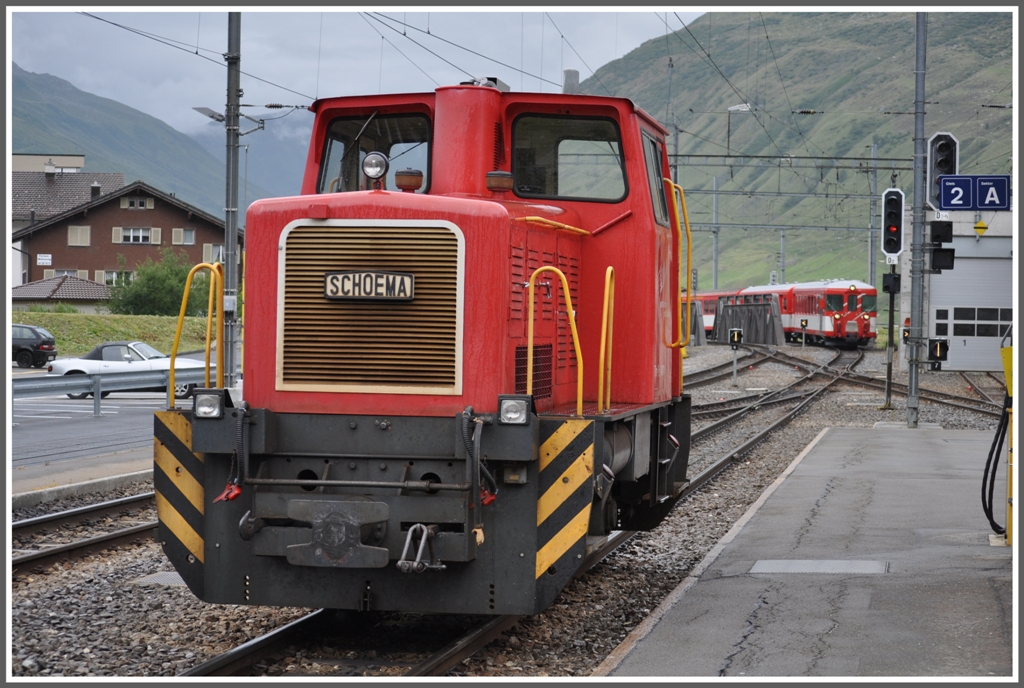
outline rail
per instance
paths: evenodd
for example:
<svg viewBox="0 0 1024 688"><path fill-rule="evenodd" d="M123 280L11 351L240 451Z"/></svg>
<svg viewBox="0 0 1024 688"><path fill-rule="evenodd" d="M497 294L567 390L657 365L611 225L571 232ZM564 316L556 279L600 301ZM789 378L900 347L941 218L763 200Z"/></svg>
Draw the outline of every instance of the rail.
<svg viewBox="0 0 1024 688"><path fill-rule="evenodd" d="M210 387L210 368L212 320L214 312L214 301L216 296L217 330L217 387L223 387L223 363L224 359L223 342L224 337L223 304L223 264L219 263L200 263L193 267L188 274L185 285L173 344L170 356L170 381L168 387L168 408L174 408L173 390L175 379L174 365L193 279L197 271L207 268L211 273L211 280L209 288L205 345L205 372L204 383L206 387Z"/></svg>
<svg viewBox="0 0 1024 688"><path fill-rule="evenodd" d="M597 413L599 414L606 410L605 403L610 407L610 400L612 357L612 337L614 313L614 300L615 282L614 269L611 265L606 270L599 358Z"/></svg>
<svg viewBox="0 0 1024 688"><path fill-rule="evenodd" d="M584 236L589 236L592 234L586 230L538 216L527 216L523 217L516 217L512 219L522 222L534 223Z"/></svg>
<svg viewBox="0 0 1024 688"><path fill-rule="evenodd" d="M101 396L104 392L137 390L143 388L167 387L169 395L173 395L173 377L169 371L135 371L113 373L49 376L12 380L12 398L26 398L58 395L62 393L80 394L85 393L92 393L94 397L94 415L99 417ZM199 368L181 370L177 372L178 382L199 383L204 380L204 370Z"/></svg>
<svg viewBox="0 0 1024 688"><path fill-rule="evenodd" d="M692 234L690 228L683 189L668 178L663 178L663 182L668 185L672 193L672 206L680 254L678 262L679 266L678 283L678 294L675 300L677 305L677 320L680 330L678 339L668 346L680 349L680 368L679 391L683 393L683 362L686 356L685 349L689 342L692 328L692 290L689 286L688 278L692 273ZM686 272L687 280L685 283L682 265L683 230L684 224L686 236ZM686 312L685 329L683 325L683 284L688 284L686 291Z"/></svg>
<svg viewBox="0 0 1024 688"><path fill-rule="evenodd" d="M577 417L583 417L583 388L584 366L575 319L575 312L572 307L571 296L567 279L562 271L552 266L543 266L534 271L528 283L529 289L527 359L527 386L526 393L531 396L533 392L533 352L535 307L534 302L535 284L537 276L543 272L554 272L560 278L573 340L577 362Z"/></svg>

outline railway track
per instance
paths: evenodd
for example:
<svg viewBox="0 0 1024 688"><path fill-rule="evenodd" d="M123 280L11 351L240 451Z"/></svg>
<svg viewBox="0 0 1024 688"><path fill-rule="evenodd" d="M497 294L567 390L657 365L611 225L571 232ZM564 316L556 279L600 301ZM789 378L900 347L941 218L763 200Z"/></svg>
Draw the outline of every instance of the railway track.
<svg viewBox="0 0 1024 688"><path fill-rule="evenodd" d="M684 501L717 477L773 432L784 426L800 413L820 394L834 385L858 363L862 355L857 352L844 361L841 353L826 365L840 367L837 374L815 390L788 394L783 393L810 379L810 375L768 395L762 395L729 416L692 434L691 441L695 443L708 436L723 429L740 418L774 403L792 402L793 406L754 435L730 449L706 466L683 487L680 494L680 502ZM266 661L268 654L277 653L290 644L303 642L304 638L320 639L317 629L330 612L326 610L317 610L309 615L216 657L181 674L185 676L222 676L247 674ZM512 615L488 617L469 629L405 671L402 676L441 676L514 626L523 617ZM631 531L616 531L592 548L577 574L577 578L614 552L637 533ZM394 662L380 661L380 665L396 666Z"/></svg>
<svg viewBox="0 0 1024 688"><path fill-rule="evenodd" d="M40 546L32 551L16 550L11 559L11 568L13 577L63 561L73 561L110 547L127 544L155 535L156 521L148 520L141 523L136 522L129 526L104 533L63 543L49 544L45 537ZM12 542L17 543L39 534L58 534L61 530L85 527L90 529L95 521L109 517L124 517L128 514L151 508L155 505L153 491L92 505L14 522L11 527Z"/></svg>

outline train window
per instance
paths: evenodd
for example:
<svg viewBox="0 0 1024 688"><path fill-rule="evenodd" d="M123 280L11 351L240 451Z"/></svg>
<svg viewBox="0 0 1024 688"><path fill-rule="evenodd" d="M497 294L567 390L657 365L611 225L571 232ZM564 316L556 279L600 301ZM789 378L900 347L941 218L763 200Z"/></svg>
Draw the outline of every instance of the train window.
<svg viewBox="0 0 1024 688"><path fill-rule="evenodd" d="M372 182L361 173L361 162L368 152L378 151L388 156L390 164L384 188L396 190L395 175L397 171L411 168L423 172L423 183L416 193L425 193L429 187L430 147L430 120L423 114L382 115L375 113L368 116L337 118L329 126L323 154L318 193L328 193L372 189Z"/></svg>
<svg viewBox="0 0 1024 688"><path fill-rule="evenodd" d="M848 295L847 304L847 311L853 312L857 310L857 296L854 292Z"/></svg>
<svg viewBox="0 0 1024 688"><path fill-rule="evenodd" d="M825 309L831 311L839 311L843 310L844 303L843 294L826 294L826 300Z"/></svg>
<svg viewBox="0 0 1024 688"><path fill-rule="evenodd" d="M861 296L861 306L863 311L868 312L873 312L877 310L877 295L868 295L866 294Z"/></svg>
<svg viewBox="0 0 1024 688"><path fill-rule="evenodd" d="M621 201L628 193L619 130L614 121L605 118L544 115L521 115L513 123L513 190L519 197L541 197L613 202Z"/></svg>
<svg viewBox="0 0 1024 688"><path fill-rule="evenodd" d="M644 131L643 136L643 142L648 181L653 204L655 219L658 224L668 227L668 210L663 179L664 175L662 168L662 145Z"/></svg>

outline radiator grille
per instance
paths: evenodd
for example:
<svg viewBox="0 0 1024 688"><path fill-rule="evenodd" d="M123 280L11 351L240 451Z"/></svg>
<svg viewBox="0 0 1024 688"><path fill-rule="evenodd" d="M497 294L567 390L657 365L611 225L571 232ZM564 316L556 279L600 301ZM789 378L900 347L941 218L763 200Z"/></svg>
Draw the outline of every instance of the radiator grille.
<svg viewBox="0 0 1024 688"><path fill-rule="evenodd" d="M552 381L552 354L553 348L551 344L534 346L533 367L533 396L537 398L551 397ZM527 346L518 346L515 352L515 394L526 394L527 378Z"/></svg>
<svg viewBox="0 0 1024 688"><path fill-rule="evenodd" d="M283 277L283 298L278 366L278 388L301 390L461 394L461 380L459 239L451 229L440 227L372 227L320 226L294 228L286 238ZM324 273L344 270L382 270L414 273L414 300L407 302L386 301L360 302L330 301L324 298Z"/></svg>

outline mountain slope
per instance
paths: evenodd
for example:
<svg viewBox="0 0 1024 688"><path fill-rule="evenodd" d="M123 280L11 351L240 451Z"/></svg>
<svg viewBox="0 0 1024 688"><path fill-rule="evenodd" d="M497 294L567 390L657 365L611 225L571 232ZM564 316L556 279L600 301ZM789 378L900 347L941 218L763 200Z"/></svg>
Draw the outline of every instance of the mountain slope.
<svg viewBox="0 0 1024 688"><path fill-rule="evenodd" d="M713 196L694 192L712 188L716 175L720 191L762 192L761 196L719 195L718 223L741 225L720 230L719 288L766 283L770 270L778 270L783 240L778 230L755 229L755 224L868 228L871 202L843 196L870 193L867 159L856 169L834 169L830 157L870 158L872 143L878 147L877 195L890 185L891 166L910 168L914 148L915 48L915 13L706 13L684 30L648 41L627 55L598 69L596 75L580 84L584 92L628 97L663 122L672 122L679 130L678 143L670 137L668 151L692 156L773 156L757 167L743 166L696 167L697 157L680 166L679 183L686 189L690 222L709 224L713 216ZM925 138L938 131L951 131L960 141L960 174L1007 174L1012 147L1012 110L981 107L1012 101L1012 17L1011 13L928 13ZM785 233L785 279L791 281L837 277L868 279L867 232L793 229ZM712 241L708 232L695 233L695 258L702 288L711 289ZM913 199L913 175L906 169L898 170L895 184ZM784 155L818 157L805 168L778 160ZM729 107L748 102L753 111L727 114ZM885 271L884 256L878 253L877 275ZM785 194L820 194L820 198L803 198ZM793 114L802 108L816 114Z"/></svg>
<svg viewBox="0 0 1024 688"><path fill-rule="evenodd" d="M225 166L191 138L157 119L114 101L79 90L68 82L51 75L28 72L12 64L12 153L54 153L85 154L85 171L123 172L127 183L142 180L218 217L224 214ZM248 192L249 201L276 195L250 182Z"/></svg>

